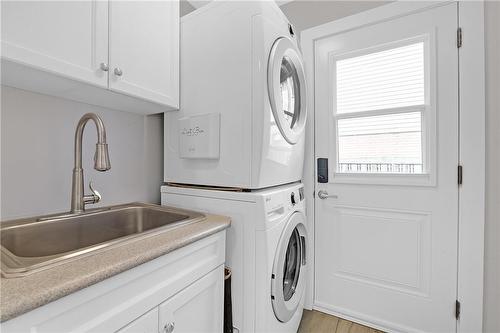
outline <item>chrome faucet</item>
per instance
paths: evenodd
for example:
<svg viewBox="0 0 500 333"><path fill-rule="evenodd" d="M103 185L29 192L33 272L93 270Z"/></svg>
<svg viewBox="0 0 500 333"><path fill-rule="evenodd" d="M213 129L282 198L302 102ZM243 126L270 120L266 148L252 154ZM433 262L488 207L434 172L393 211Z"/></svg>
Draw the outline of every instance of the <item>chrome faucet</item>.
<svg viewBox="0 0 500 333"><path fill-rule="evenodd" d="M101 195L93 189L92 182L89 185L92 194L88 195L85 195L83 186L84 182L82 163L82 147L83 131L88 120L93 120L96 126L98 138L94 158L94 169L98 171L108 171L111 167L109 158L108 147L106 140L106 131L102 119L97 115L93 113L87 113L80 119L76 128L75 136L74 157L74 166L72 178L71 212L72 213L79 213L85 211L85 205L98 203L101 199Z"/></svg>

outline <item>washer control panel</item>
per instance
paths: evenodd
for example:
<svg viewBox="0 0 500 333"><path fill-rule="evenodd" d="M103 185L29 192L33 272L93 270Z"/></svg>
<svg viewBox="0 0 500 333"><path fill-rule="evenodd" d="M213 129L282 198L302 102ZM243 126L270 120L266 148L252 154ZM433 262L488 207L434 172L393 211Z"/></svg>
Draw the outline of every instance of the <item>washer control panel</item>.
<svg viewBox="0 0 500 333"><path fill-rule="evenodd" d="M269 215L282 214L297 208L296 206L304 201L305 197L304 195L303 186L297 186L292 189L284 191L278 191L265 196L265 203L266 213Z"/></svg>
<svg viewBox="0 0 500 333"><path fill-rule="evenodd" d="M290 202L292 205L293 206L297 204L299 202L304 200L304 191L303 187L301 187L296 191L292 191L290 194Z"/></svg>

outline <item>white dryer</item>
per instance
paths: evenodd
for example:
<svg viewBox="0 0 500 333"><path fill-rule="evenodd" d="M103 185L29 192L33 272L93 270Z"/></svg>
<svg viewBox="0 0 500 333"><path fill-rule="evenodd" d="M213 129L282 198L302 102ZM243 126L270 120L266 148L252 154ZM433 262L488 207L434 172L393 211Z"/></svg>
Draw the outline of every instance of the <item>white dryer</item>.
<svg viewBox="0 0 500 333"><path fill-rule="evenodd" d="M274 1L215 1L181 18L180 99L180 112L165 113L165 182L175 183L256 189L299 181L302 176L304 149L304 131L306 119L306 100L304 68L293 28Z"/></svg>
<svg viewBox="0 0 500 333"><path fill-rule="evenodd" d="M305 214L305 204L302 184L296 183L252 192L234 192L162 186L162 204L195 210L225 215L231 217L231 225L226 234L226 265L232 269L232 285L233 325L237 332L277 332L296 333L302 316L307 272L307 255L308 244Z"/></svg>

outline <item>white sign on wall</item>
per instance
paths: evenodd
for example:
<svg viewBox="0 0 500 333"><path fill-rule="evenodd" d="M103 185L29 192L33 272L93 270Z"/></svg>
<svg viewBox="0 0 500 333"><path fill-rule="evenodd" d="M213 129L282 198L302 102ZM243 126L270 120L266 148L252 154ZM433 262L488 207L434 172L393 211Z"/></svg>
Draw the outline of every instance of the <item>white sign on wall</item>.
<svg viewBox="0 0 500 333"><path fill-rule="evenodd" d="M207 114L181 118L179 120L179 149L181 158L192 159L219 159L220 118L220 113L210 113L212 114Z"/></svg>

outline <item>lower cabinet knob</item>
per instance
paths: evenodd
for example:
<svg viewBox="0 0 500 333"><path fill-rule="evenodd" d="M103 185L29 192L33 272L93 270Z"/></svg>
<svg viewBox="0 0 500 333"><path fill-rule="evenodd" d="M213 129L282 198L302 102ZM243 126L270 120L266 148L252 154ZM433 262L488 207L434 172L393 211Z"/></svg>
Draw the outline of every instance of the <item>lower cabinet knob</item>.
<svg viewBox="0 0 500 333"><path fill-rule="evenodd" d="M171 322L167 323L164 327L164 333L172 333L174 330L175 326L174 322Z"/></svg>
<svg viewBox="0 0 500 333"><path fill-rule="evenodd" d="M122 76L123 73L121 69L117 67L117 68L114 69L114 74L117 76Z"/></svg>

